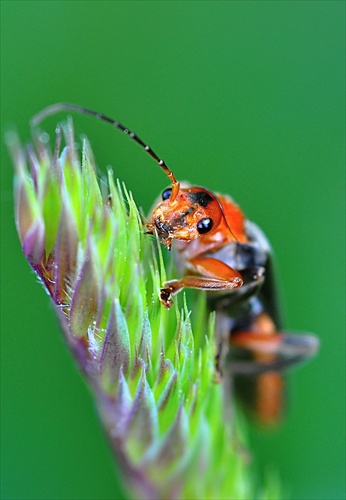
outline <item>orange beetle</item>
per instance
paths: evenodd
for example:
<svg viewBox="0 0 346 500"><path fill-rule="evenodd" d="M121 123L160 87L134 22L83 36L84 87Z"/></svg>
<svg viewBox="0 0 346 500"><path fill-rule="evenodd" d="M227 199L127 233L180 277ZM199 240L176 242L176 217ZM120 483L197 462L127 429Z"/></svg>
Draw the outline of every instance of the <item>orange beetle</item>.
<svg viewBox="0 0 346 500"><path fill-rule="evenodd" d="M271 249L268 241L260 229L253 223L247 220L241 210L229 196L217 194L199 186L182 186L162 159L134 133L120 123L102 114L74 104L60 103L48 107L33 117L32 122L35 126L48 116L61 111L73 111L93 116L109 123L133 139L153 157L171 181L171 186L163 191L162 199L154 209L146 226L147 234L157 234L160 242L170 250L173 242L181 277L164 283L160 291L160 300L167 309L173 305L172 297L185 288L193 288L208 291L208 307L216 312L216 331L219 344L217 359L217 372L233 384L243 400L247 398L250 405L262 422L271 423L278 419L282 406L282 371L289 366L314 355L318 347L318 340L312 335L298 335L277 332L281 327L273 274ZM231 362L223 363L226 355L231 357ZM251 398L245 397L252 392Z"/></svg>

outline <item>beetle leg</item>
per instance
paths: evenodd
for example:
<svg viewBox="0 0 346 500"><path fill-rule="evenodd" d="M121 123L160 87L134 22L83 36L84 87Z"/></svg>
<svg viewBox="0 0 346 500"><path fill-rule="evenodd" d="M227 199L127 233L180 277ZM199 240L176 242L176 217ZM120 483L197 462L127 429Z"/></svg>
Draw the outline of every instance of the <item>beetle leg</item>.
<svg viewBox="0 0 346 500"><path fill-rule="evenodd" d="M312 356L318 348L318 343L312 335L299 335L277 332L275 325L267 313L263 313L257 317L249 331L237 331L231 333L230 343L231 349L229 363L229 369L235 378L244 397L247 384L250 379L253 394L248 402L259 418L264 423L272 424L278 420L282 411L283 402L283 377L282 372L289 367Z"/></svg>
<svg viewBox="0 0 346 500"><path fill-rule="evenodd" d="M281 373L275 370L272 364L277 361L277 356L282 340L281 335L276 332L275 324L267 314L263 313L258 316L253 323L250 331L244 331L232 332L230 340L231 347L240 353L240 359L235 356L234 363L230 360L231 369L236 377L235 381L238 380L238 385L241 384L242 379L241 370L248 370L253 371L251 379L254 392L248 402L259 418L262 423L271 424L279 420L283 405L283 381ZM242 352L246 352L251 353L250 359L243 359ZM242 396L245 397L246 390L243 386ZM246 375L246 379L249 380L249 375Z"/></svg>
<svg viewBox="0 0 346 500"><path fill-rule="evenodd" d="M282 371L288 367L309 358L315 354L319 346L317 339L313 335L305 334L295 334L283 332L278 332L274 323L268 314L262 312L254 321L249 331L236 331L231 333L230 342L231 348L240 352L245 350L253 354L254 360L246 369L246 361L240 361L236 371L250 374L263 373L270 370Z"/></svg>
<svg viewBox="0 0 346 500"><path fill-rule="evenodd" d="M162 303L166 308L170 308L173 303L171 297L177 294L184 288L192 288L209 291L215 291L232 289L240 287L243 283L242 275L238 272L223 262L213 258L205 257L197 257L189 261L190 267L202 276L187 276L181 279L168 281L164 283L164 287L160 292L160 299Z"/></svg>

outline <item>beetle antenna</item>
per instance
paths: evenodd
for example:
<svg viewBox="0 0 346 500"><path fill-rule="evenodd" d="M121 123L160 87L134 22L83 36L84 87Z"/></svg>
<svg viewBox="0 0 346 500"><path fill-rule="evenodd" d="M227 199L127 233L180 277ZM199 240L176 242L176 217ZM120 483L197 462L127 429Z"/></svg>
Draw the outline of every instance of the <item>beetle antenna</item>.
<svg viewBox="0 0 346 500"><path fill-rule="evenodd" d="M156 153L133 132L119 122L103 114L75 104L67 103L56 103L45 108L31 118L30 123L32 126L36 126L48 117L62 111L70 111L88 115L95 117L110 124L121 131L126 135L127 135L136 142L154 159L169 178L172 184L172 193L170 197L170 203L174 202L178 193L180 186L173 173L166 164L164 160L160 159Z"/></svg>

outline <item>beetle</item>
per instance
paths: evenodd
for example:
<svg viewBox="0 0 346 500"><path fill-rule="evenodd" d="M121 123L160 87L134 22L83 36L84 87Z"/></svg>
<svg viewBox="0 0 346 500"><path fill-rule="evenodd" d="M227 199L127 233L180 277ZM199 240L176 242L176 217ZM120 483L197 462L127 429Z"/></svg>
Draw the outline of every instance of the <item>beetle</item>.
<svg viewBox="0 0 346 500"><path fill-rule="evenodd" d="M216 372L235 386L243 399L250 392L243 389L246 384L256 392L249 400L250 405L262 422L269 423L277 421L282 409L282 370L313 355L318 347L318 341L312 334L297 335L281 332L281 321L277 300L272 254L269 242L257 225L247 219L242 211L230 196L211 192L207 188L181 184L167 165L144 141L119 122L105 115L81 106L68 103L58 103L44 109L32 118L31 124L36 126L48 116L65 110L90 115L109 123L139 144L158 164L170 180L171 185L163 191L162 197L153 210L149 220L145 225L147 234L156 235L161 243L170 251L173 244L181 277L165 282L161 288L159 297L163 306L168 309L172 306L174 296L186 287L206 291L209 309L216 312L216 330L218 342L218 350L216 358ZM230 356L233 361L225 363L225 358Z"/></svg>

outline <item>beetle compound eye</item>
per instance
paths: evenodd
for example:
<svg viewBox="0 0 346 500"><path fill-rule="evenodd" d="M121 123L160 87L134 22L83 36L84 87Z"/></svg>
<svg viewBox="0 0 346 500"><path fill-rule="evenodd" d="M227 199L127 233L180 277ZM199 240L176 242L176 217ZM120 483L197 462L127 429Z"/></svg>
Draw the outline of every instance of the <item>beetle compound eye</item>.
<svg viewBox="0 0 346 500"><path fill-rule="evenodd" d="M211 230L213 226L213 222L212 219L208 218L203 218L198 222L197 227L199 234L203 234L207 233Z"/></svg>
<svg viewBox="0 0 346 500"><path fill-rule="evenodd" d="M162 196L163 201L164 201L170 198L172 192L172 188L167 188L167 189L163 191Z"/></svg>

